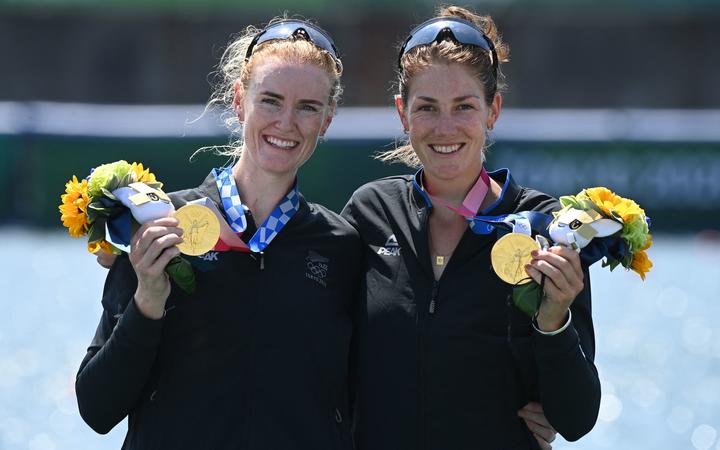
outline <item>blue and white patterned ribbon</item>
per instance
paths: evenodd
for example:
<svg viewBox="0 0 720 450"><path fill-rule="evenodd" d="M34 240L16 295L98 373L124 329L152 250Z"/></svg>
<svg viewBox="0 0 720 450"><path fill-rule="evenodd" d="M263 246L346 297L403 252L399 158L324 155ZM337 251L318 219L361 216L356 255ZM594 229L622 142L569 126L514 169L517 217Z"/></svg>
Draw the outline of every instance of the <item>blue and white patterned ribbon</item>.
<svg viewBox="0 0 720 450"><path fill-rule="evenodd" d="M297 181L293 187L274 209L249 241L248 245L251 251L258 253L264 250L299 209L299 194ZM213 169L222 204L230 227L237 233L243 233L247 228L247 220L245 216L246 207L242 204L231 168Z"/></svg>

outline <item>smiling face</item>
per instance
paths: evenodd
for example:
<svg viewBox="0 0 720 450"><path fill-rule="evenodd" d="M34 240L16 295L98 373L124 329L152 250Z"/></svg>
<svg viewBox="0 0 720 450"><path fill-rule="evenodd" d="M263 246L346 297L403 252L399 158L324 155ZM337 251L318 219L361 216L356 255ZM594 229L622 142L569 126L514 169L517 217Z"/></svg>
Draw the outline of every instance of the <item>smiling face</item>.
<svg viewBox="0 0 720 450"><path fill-rule="evenodd" d="M489 107L484 100L484 93L481 83L465 68L458 64L440 64L432 65L414 76L409 86L407 101L405 105L400 98L395 99L403 126L408 132L412 147L423 164L425 176L436 182L449 181L475 181L481 169L487 128L492 127L500 111L501 99L498 93Z"/></svg>
<svg viewBox="0 0 720 450"><path fill-rule="evenodd" d="M284 62L276 58L268 58L254 67L247 90L242 93L240 86L236 84L235 108L243 128L244 143L241 161L253 170L260 170L269 174L294 177L299 167L310 158L316 146L318 137L324 134L332 119L334 105L330 104L331 80L324 70L312 64Z"/></svg>

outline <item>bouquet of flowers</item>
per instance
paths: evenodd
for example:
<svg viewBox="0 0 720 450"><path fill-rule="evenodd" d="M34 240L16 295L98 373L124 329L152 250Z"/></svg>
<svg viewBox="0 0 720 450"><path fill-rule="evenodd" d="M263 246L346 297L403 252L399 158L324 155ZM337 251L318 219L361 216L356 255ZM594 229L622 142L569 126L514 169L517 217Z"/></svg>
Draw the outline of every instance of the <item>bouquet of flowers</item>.
<svg viewBox="0 0 720 450"><path fill-rule="evenodd" d="M611 271L620 265L629 270L634 270L644 281L646 273L652 268L652 263L648 257L646 251L652 244L652 237L649 231L649 220L646 216L644 210L634 201L617 195L605 187L596 187L582 190L578 195L561 197L560 201L564 208L560 212L554 213L555 219L550 226L550 233L553 237L553 229L560 229L556 226L561 222L562 215L570 210L591 211L600 215L603 219L612 221L617 224L617 234L612 234L604 241L605 236L598 236L598 243L609 249L602 252L601 257L606 257L602 267L609 266ZM615 248L607 246L614 240ZM589 255L590 251L585 251L585 255Z"/></svg>
<svg viewBox="0 0 720 450"><path fill-rule="evenodd" d="M652 237L649 231L650 221L641 207L633 200L621 197L604 187L585 188L579 194L560 197L561 210L553 213L553 218L545 230L541 230L536 239L543 248L553 244L565 245L577 250L580 254L581 260L588 266L602 259L604 267L609 267L611 271L619 265L638 274L643 281L652 264L645 251L652 245ZM514 287L513 300L518 307L529 315L533 315L539 307L543 294L543 287L533 282Z"/></svg>
<svg viewBox="0 0 720 450"><path fill-rule="evenodd" d="M130 251L130 242L132 231L147 221L171 215L174 211L172 203L167 195L161 190L163 184L158 182L153 174L140 163L129 163L122 160L100 166L92 170L89 176L79 181L75 175L66 184L65 194L61 195L61 203L59 207L62 222L72 237L88 236L88 252L95 253L101 251L114 254ZM195 287L194 273L189 262L178 255L167 265L166 271L177 285L187 292L192 292Z"/></svg>

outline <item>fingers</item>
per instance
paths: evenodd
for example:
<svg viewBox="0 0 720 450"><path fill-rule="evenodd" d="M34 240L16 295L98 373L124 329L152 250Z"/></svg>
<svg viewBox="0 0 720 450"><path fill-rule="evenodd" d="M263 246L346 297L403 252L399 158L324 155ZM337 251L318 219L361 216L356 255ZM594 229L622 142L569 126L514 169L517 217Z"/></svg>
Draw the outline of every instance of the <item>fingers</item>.
<svg viewBox="0 0 720 450"><path fill-rule="evenodd" d="M578 253L566 248L557 246L545 251L533 251L533 259L526 269L527 273L540 284L543 273L546 277L545 286L547 296L557 301L569 304L582 290L584 286L584 278Z"/></svg>
<svg viewBox="0 0 720 450"><path fill-rule="evenodd" d="M98 251L96 259L98 264L107 269L109 269L117 258L117 255L105 253L104 251Z"/></svg>
<svg viewBox="0 0 720 450"><path fill-rule="evenodd" d="M526 405L522 409L518 411L518 415L524 420L529 429L533 434L541 445L542 448L551 448L548 444L555 440L557 433L548 421L540 404L536 402L531 402ZM549 446L547 447L543 447L543 443Z"/></svg>
<svg viewBox="0 0 720 450"><path fill-rule="evenodd" d="M179 254L179 250L175 246L182 242L182 229L177 227L177 219L168 217L144 223L133 237L130 258L132 264L139 276L145 276L156 277L163 273L165 267L170 260Z"/></svg>
<svg viewBox="0 0 720 450"><path fill-rule="evenodd" d="M552 450L552 445L546 441L541 437L535 434L532 434L535 438L539 445L540 449L545 450Z"/></svg>
<svg viewBox="0 0 720 450"><path fill-rule="evenodd" d="M554 441L556 436L556 433L554 429L548 425L549 426L544 426L534 421L523 418L530 431L535 435L541 438L546 442L550 443Z"/></svg>
<svg viewBox="0 0 720 450"><path fill-rule="evenodd" d="M523 412L544 413L542 406L539 402L530 402L524 406L518 413Z"/></svg>

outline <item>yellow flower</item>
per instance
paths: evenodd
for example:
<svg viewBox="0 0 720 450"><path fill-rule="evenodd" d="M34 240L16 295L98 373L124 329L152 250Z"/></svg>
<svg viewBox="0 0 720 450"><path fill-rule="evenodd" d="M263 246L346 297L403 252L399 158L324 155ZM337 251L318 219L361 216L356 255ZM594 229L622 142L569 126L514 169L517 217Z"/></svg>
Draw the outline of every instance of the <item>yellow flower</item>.
<svg viewBox="0 0 720 450"><path fill-rule="evenodd" d="M631 269L640 275L643 281L645 278L645 274L654 266L643 249L634 253L631 265Z"/></svg>
<svg viewBox="0 0 720 450"><path fill-rule="evenodd" d="M113 251L114 247L111 244L104 240L102 240L92 243L88 243L88 251L94 254L101 250L108 254L114 254L115 252Z"/></svg>
<svg viewBox="0 0 720 450"><path fill-rule="evenodd" d="M154 174L150 172L149 168L147 169L144 168L142 163L133 162L131 168L132 172L134 173L136 177L138 182L148 183L153 182L157 182Z"/></svg>
<svg viewBox="0 0 720 450"><path fill-rule="evenodd" d="M645 216L644 210L635 202L629 199L624 198L617 195L605 187L597 187L593 188L589 188L584 191L589 199L594 203L609 217L620 217L626 223L639 216Z"/></svg>
<svg viewBox="0 0 720 450"><path fill-rule="evenodd" d="M73 237L80 237L87 234L89 226L86 213L87 207L89 203L88 190L88 182L84 178L80 183L74 175L71 181L70 179L66 185L65 193L61 197L62 204L58 207L61 213L61 220L64 226L68 228L69 234Z"/></svg>

